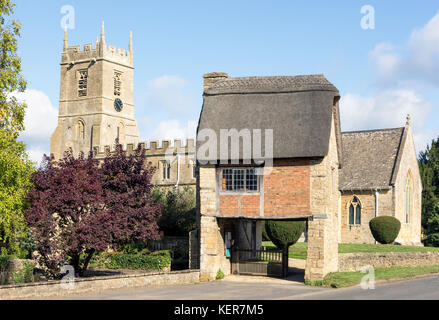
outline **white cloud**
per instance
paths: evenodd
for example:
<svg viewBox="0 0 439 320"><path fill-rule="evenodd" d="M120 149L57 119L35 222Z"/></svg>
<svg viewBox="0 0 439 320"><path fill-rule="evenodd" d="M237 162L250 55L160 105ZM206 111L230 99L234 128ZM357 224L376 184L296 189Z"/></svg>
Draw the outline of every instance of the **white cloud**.
<svg viewBox="0 0 439 320"><path fill-rule="evenodd" d="M171 116L184 114L188 112L192 112L196 106L196 100L188 92L187 88L189 85L188 81L180 77L173 75L165 75L147 82L146 101L147 107L153 110L165 110L169 112Z"/></svg>
<svg viewBox="0 0 439 320"><path fill-rule="evenodd" d="M425 122L432 108L432 104L412 90L394 89L384 91L372 97L365 97L354 94L347 94L340 100L340 114L342 131L401 127L405 125L407 114L411 115L411 125L413 129L415 142L417 151L423 150L434 134L425 130Z"/></svg>
<svg viewBox="0 0 439 320"><path fill-rule="evenodd" d="M21 133L20 138L22 140L27 144L27 150L31 160L39 163L41 160L44 153L49 154L50 150L50 137L57 125L58 110L54 108L48 96L44 92L37 90L30 89L22 93L15 94L18 100L27 102L27 107L24 121L25 127L25 131Z"/></svg>
<svg viewBox="0 0 439 320"><path fill-rule="evenodd" d="M370 57L375 61L378 74L382 79L382 81L386 81L390 80L400 67L401 65L401 59L396 52L397 48L392 45L393 44L387 43L379 43L370 53Z"/></svg>
<svg viewBox="0 0 439 320"><path fill-rule="evenodd" d="M375 62L378 74L381 78L381 82L385 82L391 79L399 81L406 79L421 79L439 86L439 79L437 75L439 71L439 11L426 25L413 31L405 44L401 47L397 47L390 43L378 43L370 53L371 58Z"/></svg>
<svg viewBox="0 0 439 320"><path fill-rule="evenodd" d="M184 140L188 138L195 138L196 134L197 121L187 121L186 127L182 127L179 120L169 120L167 121L160 122L153 132L149 140L169 140L173 141L175 139L180 139Z"/></svg>
<svg viewBox="0 0 439 320"><path fill-rule="evenodd" d="M38 146L28 145L26 150L28 155L30 159L38 164L40 164L43 158L44 154L48 155L49 154L48 150L42 148Z"/></svg>

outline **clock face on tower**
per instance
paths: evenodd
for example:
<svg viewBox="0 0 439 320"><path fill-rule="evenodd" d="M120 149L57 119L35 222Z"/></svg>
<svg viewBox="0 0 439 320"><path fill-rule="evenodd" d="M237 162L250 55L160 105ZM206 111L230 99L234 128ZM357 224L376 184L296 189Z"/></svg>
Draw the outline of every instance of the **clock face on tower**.
<svg viewBox="0 0 439 320"><path fill-rule="evenodd" d="M121 99L117 98L116 98L114 102L114 107L117 112L118 112L122 111L123 107L123 103Z"/></svg>

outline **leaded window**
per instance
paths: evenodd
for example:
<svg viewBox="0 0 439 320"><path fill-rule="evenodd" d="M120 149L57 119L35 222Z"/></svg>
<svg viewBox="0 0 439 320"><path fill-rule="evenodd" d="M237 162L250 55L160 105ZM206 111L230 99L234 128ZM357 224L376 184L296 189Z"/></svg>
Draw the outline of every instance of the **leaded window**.
<svg viewBox="0 0 439 320"><path fill-rule="evenodd" d="M354 196L350 203L349 208L349 224L352 225L361 225L361 204L359 200L356 196Z"/></svg>
<svg viewBox="0 0 439 320"><path fill-rule="evenodd" d="M162 161L162 166L163 180L167 180L170 179L170 175L171 167L170 163L166 161Z"/></svg>
<svg viewBox="0 0 439 320"><path fill-rule="evenodd" d="M413 197L412 178L410 172L407 175L406 183L405 188L405 210L404 208L405 216L405 223L411 223L412 213Z"/></svg>
<svg viewBox="0 0 439 320"><path fill-rule="evenodd" d="M239 192L258 192L258 177L256 174L256 168L235 168L233 169L222 169L222 176L221 180L222 184L222 191Z"/></svg>

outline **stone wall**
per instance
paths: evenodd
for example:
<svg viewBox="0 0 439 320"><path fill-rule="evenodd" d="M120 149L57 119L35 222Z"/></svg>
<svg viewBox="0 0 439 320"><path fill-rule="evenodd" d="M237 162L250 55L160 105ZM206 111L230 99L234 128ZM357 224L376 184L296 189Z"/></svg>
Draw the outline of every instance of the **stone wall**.
<svg viewBox="0 0 439 320"><path fill-rule="evenodd" d="M369 221L375 217L376 204L375 201L375 191L354 191L350 192L343 192L341 199L341 243L354 243L359 244L366 243L373 244L375 241L372 235L369 226ZM381 216L385 215L392 216L394 212L393 207L393 192L391 188L390 190L383 190L379 191L378 200L378 215ZM359 199L361 207L361 225L349 225L349 207L354 196L355 196Z"/></svg>
<svg viewBox="0 0 439 320"><path fill-rule="evenodd" d="M403 140L404 145L395 183L395 193L394 197L395 207L395 217L401 221L401 231L396 241L402 244L411 245L416 245L421 243L421 213L422 191L422 184L419 172L418 162L413 139L412 131L410 126L406 126L404 135L406 136L405 141ZM409 171L412 177L413 198L411 223L406 223L405 218L405 188Z"/></svg>
<svg viewBox="0 0 439 320"><path fill-rule="evenodd" d="M67 282L63 284L61 281L52 281L15 285L0 286L0 300L25 299L34 299L53 298L79 294L95 294L106 290L129 289L142 287L171 285L190 284L199 282L199 270L193 270L189 271L179 271L164 273L155 273L99 277L76 279L75 280L73 289L66 289Z"/></svg>
<svg viewBox="0 0 439 320"><path fill-rule="evenodd" d="M376 268L386 267L384 268L393 267L407 267L426 266L439 265L439 252L388 252L384 253L349 253L339 254L338 265L339 263L339 272L353 272L360 271L362 267L370 265Z"/></svg>

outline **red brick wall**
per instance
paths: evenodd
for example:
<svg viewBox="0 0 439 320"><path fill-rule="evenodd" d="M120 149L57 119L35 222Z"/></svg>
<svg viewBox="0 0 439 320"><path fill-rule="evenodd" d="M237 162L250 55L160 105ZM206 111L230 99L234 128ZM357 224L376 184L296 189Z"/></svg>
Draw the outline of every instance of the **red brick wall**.
<svg viewBox="0 0 439 320"><path fill-rule="evenodd" d="M238 215L238 195L222 195L221 194L219 203L220 209L220 213L223 215Z"/></svg>
<svg viewBox="0 0 439 320"><path fill-rule="evenodd" d="M298 215L311 214L310 205L310 169L308 160L275 160L273 169L270 175L264 176L264 216L275 216ZM260 216L260 198L259 194L253 195L226 195L222 194L219 198L219 211L221 215L239 215L239 196L241 200L241 216Z"/></svg>
<svg viewBox="0 0 439 320"><path fill-rule="evenodd" d="M310 206L310 169L308 160L276 160L274 164L271 174L264 176L264 216L282 216L295 214L299 215L311 213Z"/></svg>
<svg viewBox="0 0 439 320"><path fill-rule="evenodd" d="M251 216L260 215L260 195L220 195L219 207L221 215L238 215L239 211L238 198L241 197L241 215L247 215Z"/></svg>
<svg viewBox="0 0 439 320"><path fill-rule="evenodd" d="M250 216L259 216L260 214L260 196L258 195L246 195L241 197L241 215Z"/></svg>

